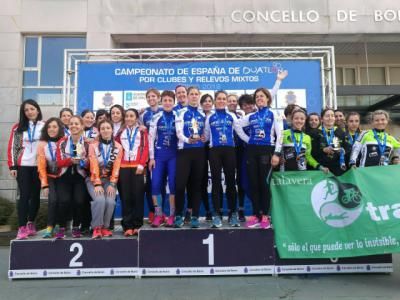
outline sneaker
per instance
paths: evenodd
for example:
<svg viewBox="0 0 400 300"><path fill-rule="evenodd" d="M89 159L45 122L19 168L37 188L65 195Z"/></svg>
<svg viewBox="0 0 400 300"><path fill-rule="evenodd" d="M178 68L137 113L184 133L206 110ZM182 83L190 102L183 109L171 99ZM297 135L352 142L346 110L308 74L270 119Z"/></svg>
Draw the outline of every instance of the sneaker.
<svg viewBox="0 0 400 300"><path fill-rule="evenodd" d="M26 228L28 236L35 236L37 233L36 228L34 223L30 222L28 222Z"/></svg>
<svg viewBox="0 0 400 300"><path fill-rule="evenodd" d="M65 229L64 227L60 227L57 232L55 236L56 239L64 239L65 237Z"/></svg>
<svg viewBox="0 0 400 300"><path fill-rule="evenodd" d="M209 222L213 221L212 220L212 213L209 211L206 212L206 216L205 220Z"/></svg>
<svg viewBox="0 0 400 300"><path fill-rule="evenodd" d="M95 227L93 231L92 238L93 239L101 238L102 236L102 231L101 227Z"/></svg>
<svg viewBox="0 0 400 300"><path fill-rule="evenodd" d="M212 226L210 227L214 228L218 228L222 227L222 222L220 217L219 214L216 214L212 219Z"/></svg>
<svg viewBox="0 0 400 300"><path fill-rule="evenodd" d="M177 215L175 218L174 227L177 228L182 228L184 224L184 220L183 220L182 216Z"/></svg>
<svg viewBox="0 0 400 300"><path fill-rule="evenodd" d="M83 235L90 235L90 227L81 227L80 230L80 234Z"/></svg>
<svg viewBox="0 0 400 300"><path fill-rule="evenodd" d="M18 232L16 238L18 240L27 239L28 237L28 232L26 226L20 226L18 230Z"/></svg>
<svg viewBox="0 0 400 300"><path fill-rule="evenodd" d="M248 228L252 228L259 227L260 225L259 218L257 216L253 215L253 216L248 217L248 219L246 223L246 227Z"/></svg>
<svg viewBox="0 0 400 300"><path fill-rule="evenodd" d="M162 226L163 224L163 216L156 215L151 225L151 226L156 228Z"/></svg>
<svg viewBox="0 0 400 300"><path fill-rule="evenodd" d="M238 211L238 216L239 222L246 222L245 213L244 215L244 211L245 210L241 209L239 210Z"/></svg>
<svg viewBox="0 0 400 300"><path fill-rule="evenodd" d="M191 221L191 211L187 210L185 216L184 220L184 224L189 224Z"/></svg>
<svg viewBox="0 0 400 300"><path fill-rule="evenodd" d="M72 230L72 237L75 238L80 238L82 235L80 231L79 227L73 227Z"/></svg>
<svg viewBox="0 0 400 300"><path fill-rule="evenodd" d="M268 229L271 228L271 224L268 216L266 215L262 215L261 221L260 223L260 227L264 229Z"/></svg>
<svg viewBox="0 0 400 300"><path fill-rule="evenodd" d="M102 228L101 231L102 236L105 237L111 237L113 234L112 230L106 228Z"/></svg>
<svg viewBox="0 0 400 300"><path fill-rule="evenodd" d="M200 227L200 223L198 217L192 216L191 218L190 225L191 223L191 228L198 228Z"/></svg>
<svg viewBox="0 0 400 300"><path fill-rule="evenodd" d="M54 229L52 226L47 226L47 227L42 237L45 238L51 238L53 237Z"/></svg>
<svg viewBox="0 0 400 300"><path fill-rule="evenodd" d="M126 231L125 229L124 235L125 237L129 237L134 235L134 230L132 229L127 229Z"/></svg>
<svg viewBox="0 0 400 300"><path fill-rule="evenodd" d="M169 227L173 227L175 218L174 216L169 216L166 221L166 226Z"/></svg>
<svg viewBox="0 0 400 300"><path fill-rule="evenodd" d="M237 212L233 212L229 221L230 226L235 227L240 227L239 218L238 219L238 214Z"/></svg>
<svg viewBox="0 0 400 300"><path fill-rule="evenodd" d="M148 223L151 224L153 223L155 217L155 213L150 211L148 215Z"/></svg>

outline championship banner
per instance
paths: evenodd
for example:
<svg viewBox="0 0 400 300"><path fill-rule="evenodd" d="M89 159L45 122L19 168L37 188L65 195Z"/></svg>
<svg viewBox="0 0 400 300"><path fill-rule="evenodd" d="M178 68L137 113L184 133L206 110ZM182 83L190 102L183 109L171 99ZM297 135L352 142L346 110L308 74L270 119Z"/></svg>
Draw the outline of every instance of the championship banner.
<svg viewBox="0 0 400 300"><path fill-rule="evenodd" d="M351 170L339 177L319 171L293 172L275 172L271 180L272 204L272 218L274 226L276 245L281 258L326 258L349 257L400 252L400 185L398 181L400 170L400 166L387 166L383 167L370 167Z"/></svg>
<svg viewBox="0 0 400 300"><path fill-rule="evenodd" d="M160 90L174 90L177 85L192 86L197 86L203 94L208 93L212 95L218 90L225 90L229 93L239 95L246 93L252 94L259 87L273 88L278 73L286 69L289 74L283 81L271 106L278 110L282 110L289 104L296 104L306 108L311 112L319 112L322 107L322 101L323 93L321 71L321 61L315 57L304 60L283 59L279 60L209 61L173 62L111 62L79 61L77 71L77 112L81 113L85 109L108 109L115 104L121 104L125 109L130 108L140 109L148 106L145 97L146 91L151 88L156 88Z"/></svg>

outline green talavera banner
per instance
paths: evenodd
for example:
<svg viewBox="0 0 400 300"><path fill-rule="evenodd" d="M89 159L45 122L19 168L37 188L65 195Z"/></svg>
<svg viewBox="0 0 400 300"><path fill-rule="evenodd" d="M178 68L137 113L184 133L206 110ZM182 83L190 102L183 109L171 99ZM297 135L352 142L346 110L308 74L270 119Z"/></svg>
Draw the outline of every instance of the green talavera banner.
<svg viewBox="0 0 400 300"><path fill-rule="evenodd" d="M370 167L351 170L339 177L319 171L287 172L274 173L271 181L272 201L272 220L274 227L276 244L281 258L324 258L360 256L400 252L400 165L395 166Z"/></svg>

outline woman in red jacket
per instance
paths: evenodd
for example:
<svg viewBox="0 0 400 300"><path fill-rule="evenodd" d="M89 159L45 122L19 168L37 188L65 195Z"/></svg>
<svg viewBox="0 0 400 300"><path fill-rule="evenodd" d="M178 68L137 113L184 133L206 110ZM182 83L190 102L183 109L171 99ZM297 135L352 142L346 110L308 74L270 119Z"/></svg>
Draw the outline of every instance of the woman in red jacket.
<svg viewBox="0 0 400 300"><path fill-rule="evenodd" d="M141 131L138 124L139 114L137 110L130 108L125 113L125 126L118 138L118 142L122 145L124 151L122 159L118 184L118 190L120 194L122 207L122 224L125 236L132 236L138 234L138 229L143 225L144 203L144 190L145 180L144 169L148 160L149 148L147 131Z"/></svg>
<svg viewBox="0 0 400 300"><path fill-rule="evenodd" d="M29 99L23 102L20 107L19 122L12 127L8 145L8 164L10 171L10 175L17 180L19 191L19 199L17 202L17 211L19 228L16 239L25 239L29 236L36 235L36 229L34 223L40 204L40 184L37 167L37 149L41 131L44 125L41 110L36 101Z"/></svg>

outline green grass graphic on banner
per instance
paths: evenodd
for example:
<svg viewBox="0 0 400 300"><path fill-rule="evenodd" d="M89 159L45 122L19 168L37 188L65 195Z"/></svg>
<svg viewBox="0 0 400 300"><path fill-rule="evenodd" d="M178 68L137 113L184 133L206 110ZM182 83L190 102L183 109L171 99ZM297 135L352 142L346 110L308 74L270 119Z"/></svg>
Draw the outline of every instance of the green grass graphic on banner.
<svg viewBox="0 0 400 300"><path fill-rule="evenodd" d="M400 252L400 166L386 166L384 167L370 167L351 170L338 177L318 171L292 172L275 172L271 180L272 202L272 217L275 233L275 241L281 258L323 258L360 256Z"/></svg>

